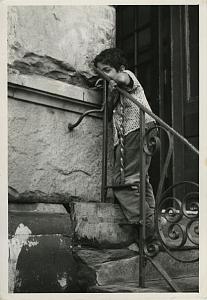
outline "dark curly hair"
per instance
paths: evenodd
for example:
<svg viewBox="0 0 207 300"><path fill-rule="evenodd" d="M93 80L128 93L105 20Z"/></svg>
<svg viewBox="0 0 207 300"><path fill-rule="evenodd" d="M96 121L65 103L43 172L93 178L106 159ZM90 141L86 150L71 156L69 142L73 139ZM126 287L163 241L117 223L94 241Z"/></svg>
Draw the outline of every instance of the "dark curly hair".
<svg viewBox="0 0 207 300"><path fill-rule="evenodd" d="M100 54L99 54L95 57L94 61L93 61L96 68L99 62L101 63L110 65L110 66L115 68L118 72L122 65L126 67L127 68L128 66L126 58L122 50L118 48L111 48L103 50Z"/></svg>

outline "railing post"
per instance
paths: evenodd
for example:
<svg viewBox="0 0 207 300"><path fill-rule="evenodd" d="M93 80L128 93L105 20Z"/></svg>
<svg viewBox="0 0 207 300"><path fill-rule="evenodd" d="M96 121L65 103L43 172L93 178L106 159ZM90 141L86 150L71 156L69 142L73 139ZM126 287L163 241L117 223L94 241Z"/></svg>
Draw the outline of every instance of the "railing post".
<svg viewBox="0 0 207 300"><path fill-rule="evenodd" d="M145 260L144 249L145 235L146 237L145 230L146 217L145 206L145 185L146 181L145 166L145 162L146 162L144 149L143 140L145 133L145 112L140 109L140 215L139 236L139 254L140 252L139 259L139 286L143 288L145 287Z"/></svg>
<svg viewBox="0 0 207 300"><path fill-rule="evenodd" d="M103 137L102 164L102 176L101 195L101 202L106 202L106 197L107 191L106 187L107 183L107 154L108 136L108 113L107 94L107 82L108 81L104 80L103 93L104 108L103 123Z"/></svg>

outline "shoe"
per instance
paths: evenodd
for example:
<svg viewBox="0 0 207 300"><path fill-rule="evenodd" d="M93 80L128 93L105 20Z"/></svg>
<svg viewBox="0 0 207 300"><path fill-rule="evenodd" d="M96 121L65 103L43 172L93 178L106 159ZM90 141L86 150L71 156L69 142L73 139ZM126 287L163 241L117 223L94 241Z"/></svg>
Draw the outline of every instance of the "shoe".
<svg viewBox="0 0 207 300"><path fill-rule="evenodd" d="M133 251L139 253L139 248L137 244L135 243L132 244L127 247L128 249Z"/></svg>

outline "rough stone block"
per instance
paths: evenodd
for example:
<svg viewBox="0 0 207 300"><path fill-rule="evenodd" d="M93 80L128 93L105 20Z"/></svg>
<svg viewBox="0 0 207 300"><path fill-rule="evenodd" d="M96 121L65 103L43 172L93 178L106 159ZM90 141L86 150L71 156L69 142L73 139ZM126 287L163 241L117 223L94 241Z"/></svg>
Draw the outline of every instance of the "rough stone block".
<svg viewBox="0 0 207 300"><path fill-rule="evenodd" d="M95 284L103 286L104 285L115 282L127 282L132 281L136 279L138 275L138 257L135 252L131 251L127 249L117 249L103 250L97 251L89 249L80 250L73 251L81 270L78 274L78 280L85 286L93 285ZM92 277L93 279L93 284L92 283ZM85 267L83 269L80 267Z"/></svg>
<svg viewBox="0 0 207 300"><path fill-rule="evenodd" d="M9 132L8 145L9 185L15 189L20 193L27 191L32 193L37 190L48 195L56 193L63 196L69 194L75 197L79 197L87 201L100 201L101 179L102 132L102 123L100 119L92 118L87 118L72 132L68 132L68 123L77 121L78 116L77 114L28 103L9 99L9 117L8 122Z"/></svg>
<svg viewBox="0 0 207 300"><path fill-rule="evenodd" d="M58 293L67 292L75 292L79 291L77 284L77 266L72 254L72 247L71 238L65 237L62 235L31 235L28 230L28 234L17 234L10 239L9 240L9 292L22 293L41 293L60 292Z"/></svg>
<svg viewBox="0 0 207 300"><path fill-rule="evenodd" d="M115 39L115 11L114 7L105 5L97 6L50 6L11 6L8 11L8 59L10 70L26 74L30 73L35 74L39 74L59 80L64 81L83 86L90 84L90 77L94 76L91 66L91 62L98 53L102 50L113 46ZM81 48L81 52L76 50Z"/></svg>
<svg viewBox="0 0 207 300"><path fill-rule="evenodd" d="M87 287L88 282L88 278L94 278L94 283L100 286L104 286L109 284L121 282L123 283L132 282L138 282L139 274L139 256L136 252L126 249L107 249L98 251L93 249L83 249L75 251L76 260L79 261L79 265L84 265L84 270L78 275L81 276L81 280ZM166 253L160 252L156 258L156 259L164 270L173 278L183 278L191 276L198 277L198 263L182 263L173 259ZM148 261L146 265L145 272L147 281L161 279L163 278L160 273L156 270L152 264ZM181 252L176 250L176 254L178 258L182 257L189 260L196 254L190 251Z"/></svg>
<svg viewBox="0 0 207 300"><path fill-rule="evenodd" d="M13 203L13 205L17 205L16 209L18 205L24 209L29 207L29 205L36 204L37 205L41 203L46 203L48 206L51 205L56 208L59 203L59 206L63 204L68 204L73 201L81 201L81 198L77 196L73 196L69 193L68 192L62 193L61 194L56 192L54 193L46 193L38 190L28 191L27 190L21 193L18 192L18 191L11 187L9 187L8 190L8 198L10 205ZM54 208L53 212L57 212ZM49 208L47 207L46 211ZM19 208L18 211L20 211Z"/></svg>
<svg viewBox="0 0 207 300"><path fill-rule="evenodd" d="M20 224L24 224L26 226L31 230L32 234L64 234L72 236L73 233L72 228L71 222L69 214L65 214L55 213L52 214L44 213L22 212L9 212L9 216L8 231L9 235L13 235Z"/></svg>
<svg viewBox="0 0 207 300"><path fill-rule="evenodd" d="M131 226L120 226L120 222L121 223L127 222L120 208L117 204L107 203L95 203L73 202L71 205L71 217L74 225L74 229L75 237L76 242L82 245L88 245L93 247L110 248L119 248L131 244L134 240L137 233L136 229Z"/></svg>
<svg viewBox="0 0 207 300"><path fill-rule="evenodd" d="M43 77L42 75L30 74L9 74L8 79L10 84L9 95L13 95L16 98L24 97L24 100L29 100L26 96L26 92L21 88L26 86L27 92L32 89L34 90L41 91L44 96L48 93L52 94L55 99L57 103L61 103L60 97L61 98L68 102L72 99L78 101L83 101L83 105L91 104L96 105L101 105L102 101L102 95L101 91L85 88L77 86L49 78ZM20 86L19 91L17 88L11 89L12 84ZM52 101L50 98L50 104ZM23 95L23 91L25 92ZM21 95L20 93L21 90ZM61 108L60 104L59 105Z"/></svg>
<svg viewBox="0 0 207 300"><path fill-rule="evenodd" d="M141 288L140 289L139 284L136 280L136 282L126 283L123 286L123 283L119 283L111 284L103 286L98 286L98 285L90 287L87 292L96 293L165 293L172 292L172 291L169 285L163 280L154 280L152 281L147 281L145 285L145 288ZM191 292L191 293L200 291L199 290L199 286L198 277L188 277L184 278L178 278L174 279L176 285L182 287L182 292Z"/></svg>
<svg viewBox="0 0 207 300"><path fill-rule="evenodd" d="M8 225L8 232L10 236L15 235L17 230L21 228L27 228L26 233L27 234L29 229L31 235L48 234L64 234L71 237L73 236L73 227L71 221L70 215L62 204L47 204L43 203L23 204L17 204L13 203L9 204ZM25 234L24 229L20 234Z"/></svg>

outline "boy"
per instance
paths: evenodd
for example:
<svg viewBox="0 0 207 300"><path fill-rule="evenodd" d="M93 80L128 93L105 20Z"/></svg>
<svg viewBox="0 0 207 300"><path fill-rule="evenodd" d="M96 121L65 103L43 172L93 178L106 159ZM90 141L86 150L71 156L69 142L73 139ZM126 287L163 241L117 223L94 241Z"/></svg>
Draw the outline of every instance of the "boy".
<svg viewBox="0 0 207 300"><path fill-rule="evenodd" d="M114 155L114 159L113 184L132 184L132 187L114 188L114 194L119 203L128 222L134 224L138 224L140 213L140 193L139 189L140 181L140 143L139 145L140 134L139 130L140 124L140 108L126 97L117 93L113 88L117 85L124 89L150 110L151 110L146 98L142 87L132 71L126 70L127 62L121 50L116 48L110 48L103 51L95 57L94 65L111 78L109 85L109 92L108 104L113 120ZM148 241L153 237L154 231L154 212L155 202L152 187L149 181L149 177L147 174L146 181L146 195L145 200L146 218L146 237ZM152 117L145 113L145 117L146 129L155 126L155 123ZM146 175L150 165L151 157L146 154Z"/></svg>

